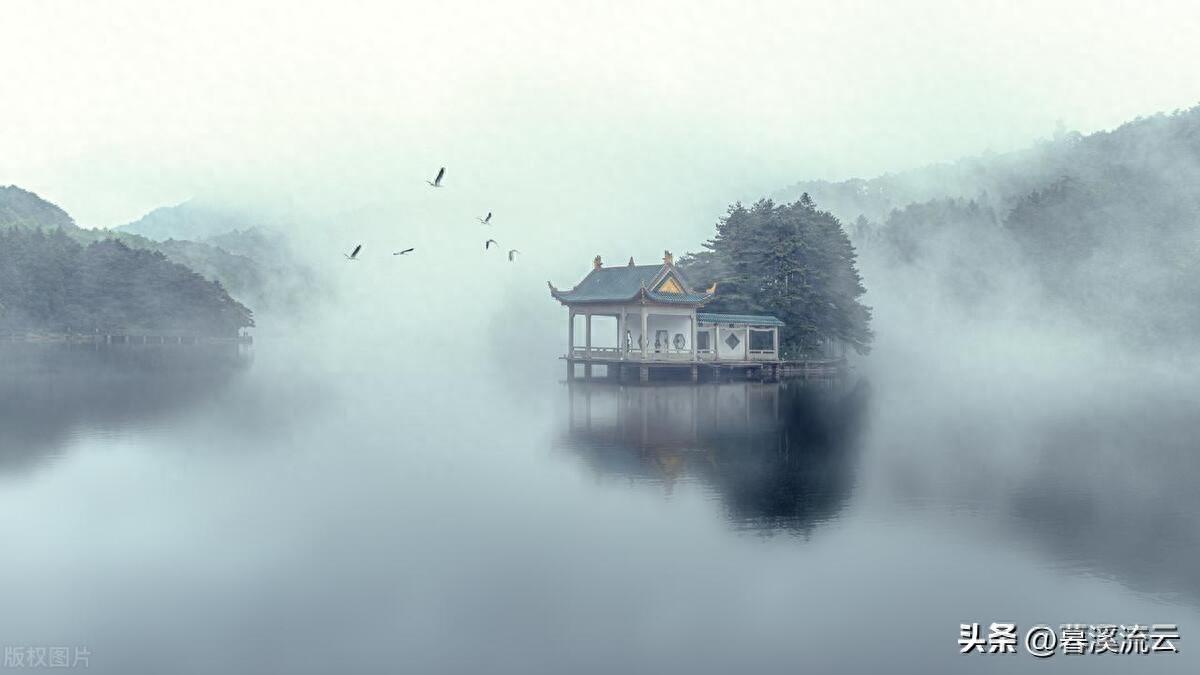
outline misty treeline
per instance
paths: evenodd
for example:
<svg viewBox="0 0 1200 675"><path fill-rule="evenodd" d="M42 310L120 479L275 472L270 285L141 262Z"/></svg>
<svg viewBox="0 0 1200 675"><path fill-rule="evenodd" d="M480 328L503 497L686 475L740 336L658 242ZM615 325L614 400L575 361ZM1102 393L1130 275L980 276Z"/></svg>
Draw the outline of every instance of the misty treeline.
<svg viewBox="0 0 1200 675"><path fill-rule="evenodd" d="M289 224L250 213L237 207L228 207L192 200L177 205L155 209L138 220L107 231L133 246L159 250L172 260L184 264L208 278L219 279L233 295L259 309L277 310L295 314L325 293L315 271L297 253L288 237L283 234Z"/></svg>
<svg viewBox="0 0 1200 675"><path fill-rule="evenodd" d="M217 280L235 297L256 307L294 312L320 292L313 270L297 259L285 237L272 229L260 226L251 217L238 213L188 202L175 206L156 209L137 221L112 229L88 229L79 227L63 209L31 192L15 186L0 186L0 228L42 229L48 232L58 228L82 245L114 238L132 248L160 252L173 262L181 264L209 279Z"/></svg>
<svg viewBox="0 0 1200 675"><path fill-rule="evenodd" d="M987 314L1014 301L1012 289L1023 284L1030 292L1023 297L1029 317L1067 316L1141 344L1167 345L1193 340L1200 328L1200 161L1200 112L1200 107L1136 120L1111 131L1087 135L1059 132L1054 139L1017 154L987 156L863 181L801 184L794 189L811 189L834 205L840 216L854 220L849 230L863 257L869 285L905 283L909 292L927 294L973 314Z"/></svg>
<svg viewBox="0 0 1200 675"><path fill-rule="evenodd" d="M717 223L715 236L704 244L704 250L681 258L680 266L692 281L708 286L717 283L716 297L704 309L715 312L772 314L787 324L780 331L780 348L786 356L817 353L831 340L841 341L861 353L867 353L873 336L869 326L871 311L859 301L865 290L856 266L856 252L837 217L818 209L807 193L794 203L781 205L765 199L747 207L737 202Z"/></svg>
<svg viewBox="0 0 1200 675"><path fill-rule="evenodd" d="M184 266L168 260L161 252L133 249L118 240L106 239L83 246L59 227L48 233L38 229L13 228L0 230L0 331L86 334L136 332L177 332L198 335L236 335L239 329L254 325L251 311L228 295L219 282L207 280Z"/></svg>

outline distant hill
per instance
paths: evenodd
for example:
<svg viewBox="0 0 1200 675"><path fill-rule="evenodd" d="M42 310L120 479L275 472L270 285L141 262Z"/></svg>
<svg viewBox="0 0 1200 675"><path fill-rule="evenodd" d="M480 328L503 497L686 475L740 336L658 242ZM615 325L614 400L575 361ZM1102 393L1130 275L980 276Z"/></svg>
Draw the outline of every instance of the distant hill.
<svg viewBox="0 0 1200 675"><path fill-rule="evenodd" d="M13 185L0 186L0 230L14 227L25 228L39 228L51 229L61 227L65 229L76 229L74 221L65 211L56 205L42 199L36 194Z"/></svg>
<svg viewBox="0 0 1200 675"><path fill-rule="evenodd" d="M250 310L229 296L219 282L207 280L184 266L168 260L162 253L131 248L113 238L82 245L62 227L49 232L31 228L10 228L0 232L0 330L7 332L39 332L93 334L144 331L233 336L242 328L255 325Z"/></svg>
<svg viewBox="0 0 1200 675"><path fill-rule="evenodd" d="M800 182L775 195L784 201L807 191L820 206L841 217L861 254L868 288L903 290L930 303L942 298L976 314L990 314L1012 297L1011 288L1030 281L1038 295L1028 300L1030 308L1070 316L1145 344L1168 345L1200 336L1200 182L1200 106L1191 109L1137 119L1115 129L1087 135L1067 132L1022 151L1000 155L986 155L879 177L838 182L814 181Z"/></svg>
<svg viewBox="0 0 1200 675"><path fill-rule="evenodd" d="M158 240L179 239L197 241L202 241L210 237L253 228L258 225L245 215L234 211L210 206L192 200L173 206L157 208L135 221L112 229L117 232L135 234L151 239Z"/></svg>
<svg viewBox="0 0 1200 675"><path fill-rule="evenodd" d="M156 209L137 221L111 229L81 229L63 209L33 193L14 186L0 187L0 230L11 228L53 230L60 228L71 238L85 245L113 238L132 248L155 251L211 280L219 281L232 295L261 308L294 310L316 293L312 270L297 262L285 238L277 232L262 229L243 214L188 202L180 205Z"/></svg>
<svg viewBox="0 0 1200 675"><path fill-rule="evenodd" d="M1066 176L1081 182L1117 185L1129 180L1138 183L1157 182L1159 187L1179 189L1191 194L1200 176L1200 105L1186 110L1138 118L1111 131L1103 131L1084 136L1077 132L1059 131L1054 138L1016 152L1000 154L991 153L865 179L857 178L835 182L820 180L801 181L771 195L777 201L793 201L806 193L845 222L854 222L860 215L871 221L882 222L892 211L911 204L946 199L965 199L1006 212L1023 197Z"/></svg>
<svg viewBox="0 0 1200 675"><path fill-rule="evenodd" d="M157 240L156 249L204 274L219 278L230 288L246 295L259 306L295 311L320 293L314 271L298 260L287 238L281 232L257 217L237 209L191 200L180 204L156 209L137 220L113 229L119 236L137 236ZM245 259L254 262L253 270L235 259Z"/></svg>

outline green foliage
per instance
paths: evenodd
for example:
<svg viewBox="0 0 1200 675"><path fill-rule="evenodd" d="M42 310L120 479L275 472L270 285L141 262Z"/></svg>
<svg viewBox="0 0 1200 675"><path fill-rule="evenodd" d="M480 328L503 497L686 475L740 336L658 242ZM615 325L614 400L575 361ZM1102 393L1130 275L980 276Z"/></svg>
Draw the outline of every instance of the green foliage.
<svg viewBox="0 0 1200 675"><path fill-rule="evenodd" d="M814 353L825 340L840 340L865 354L871 345L870 310L858 300L866 292L856 266L856 253L838 219L828 212L818 210L806 193L794 204L778 205L767 199L748 208L736 203L718 223L715 237L704 244L706 250L681 259L680 266L693 282L718 283L717 296L705 309L717 312L756 313L772 314L786 323L780 334L781 348L786 354Z"/></svg>
<svg viewBox="0 0 1200 675"><path fill-rule="evenodd" d="M12 185L8 186L0 186L0 230L13 227L28 228L54 228L75 229L76 225L69 215L59 207L42 199L34 193Z"/></svg>
<svg viewBox="0 0 1200 675"><path fill-rule="evenodd" d="M254 326L251 311L229 296L219 282L207 280L183 266L169 261L162 253L133 249L111 238L82 246L59 227L47 235L44 231L12 228L0 231L0 304L5 308L0 315L0 330L16 332L105 333L148 331L214 335L235 335L240 328Z"/></svg>
<svg viewBox="0 0 1200 675"><path fill-rule="evenodd" d="M868 263L881 265L871 276L922 273L937 283L913 292L963 303L957 308L981 313L1004 311L1012 296L1004 289L1022 286L1024 309L1031 316L1063 316L1135 343L1158 346L1193 340L1200 331L1200 306L1193 301L1200 282L1200 160L1200 107L1185 111L1136 120L1114 130L1090 135L1062 134L1057 139L1011 155L987 157L842 186L843 214L866 213L855 229L855 240ZM959 190L957 198L915 202L892 210L878 223L871 223L880 194L893 201L935 191L950 195Z"/></svg>
<svg viewBox="0 0 1200 675"><path fill-rule="evenodd" d="M138 221L112 229L87 229L78 227L65 211L35 194L14 186L0 187L0 230L12 227L50 231L59 228L71 238L84 245L111 239L120 241L131 248L162 252L170 261L182 264L206 278L217 280L233 295L256 306L296 312L322 291L312 270L298 260L286 238L277 231L254 225L248 216L190 202L154 210Z"/></svg>
<svg viewBox="0 0 1200 675"><path fill-rule="evenodd" d="M283 232L288 223L271 220L270 216L237 207L192 200L177 205L155 209L136 221L114 228L110 233L135 246L160 250L172 260L186 265L209 278L219 279L237 297L251 301L256 307L297 312L313 299L323 293L314 271L299 259Z"/></svg>

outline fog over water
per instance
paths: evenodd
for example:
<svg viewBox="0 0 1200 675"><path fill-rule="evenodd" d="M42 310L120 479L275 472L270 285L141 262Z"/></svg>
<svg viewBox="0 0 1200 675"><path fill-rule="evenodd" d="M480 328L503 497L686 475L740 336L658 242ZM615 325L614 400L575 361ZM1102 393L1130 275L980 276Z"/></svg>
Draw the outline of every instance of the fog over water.
<svg viewBox="0 0 1200 675"><path fill-rule="evenodd" d="M0 29L0 58L24 66L0 79L0 184L19 183L64 206L84 226L114 226L191 196L253 213L285 231L326 292L296 315L259 312L252 346L209 352L179 348L0 346L0 645L86 647L92 671L107 673L1028 672L1196 673L1200 664L1200 513L1196 360L1188 344L1131 344L1043 304L1035 282L1019 266L993 278L987 310L950 303L935 278L865 253L861 264L877 342L838 380L631 387L563 382L567 316L545 286L571 287L599 253L610 266L697 250L728 203L775 193L802 179L871 175L985 151L1018 148L1050 135L1058 118L1085 133L1194 102L1195 71L1187 58L1198 19L1184 6L915 3L905 9L663 3L639 12L518 5L248 7L238 11L14 3ZM958 655L959 623L1178 623L1181 653L1131 656ZM1031 40L1030 15L1042 26L1076 26L1053 40ZM446 189L423 184L445 164ZM360 262L342 257L362 242Z"/></svg>
<svg viewBox="0 0 1200 675"><path fill-rule="evenodd" d="M945 672L962 667L955 643L959 621L1178 623L1185 628L1199 617L1195 431L1190 379L1150 370L1110 372L1072 365L1052 375L1029 368L956 369L881 348L841 382L641 387L565 384L552 358L476 349L457 359L434 358L438 351L469 343L450 322L437 340L365 332L358 341L300 328L278 336L263 328L250 360L223 358L220 368L164 359L117 377L109 359L51 377L28 367L6 379L0 528L8 545L0 565L5 603L0 629L8 643L85 645L99 672L276 671L584 672L823 668L853 671ZM1138 657L1143 672L1186 672L1196 664L1185 643L1180 655ZM1080 660L1057 656L1056 671L1124 671L1126 657ZM977 657L980 669L1023 673L1031 657Z"/></svg>

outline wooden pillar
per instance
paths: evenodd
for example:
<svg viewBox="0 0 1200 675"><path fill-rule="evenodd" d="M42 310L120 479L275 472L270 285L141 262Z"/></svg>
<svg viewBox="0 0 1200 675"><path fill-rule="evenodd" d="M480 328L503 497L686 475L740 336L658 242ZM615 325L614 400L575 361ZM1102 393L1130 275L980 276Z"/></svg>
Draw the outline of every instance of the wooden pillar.
<svg viewBox="0 0 1200 675"><path fill-rule="evenodd" d="M573 357L573 352L575 344L574 335L574 323L575 313L572 308L569 312L568 348L567 354L568 358Z"/></svg>
<svg viewBox="0 0 1200 675"><path fill-rule="evenodd" d="M619 359L623 360L625 357L625 343L626 321L626 315L623 308L617 316L617 344Z"/></svg>
<svg viewBox="0 0 1200 675"><path fill-rule="evenodd" d="M585 359L591 359L592 334L592 314L588 311L585 315ZM587 373L590 377L590 372Z"/></svg>
<svg viewBox="0 0 1200 675"><path fill-rule="evenodd" d="M593 368L591 363L585 363L584 368L584 377L585 381L591 381L593 373L592 368Z"/></svg>
<svg viewBox="0 0 1200 675"><path fill-rule="evenodd" d="M778 326L772 327L773 349L775 359L779 359L779 343Z"/></svg>
<svg viewBox="0 0 1200 675"><path fill-rule="evenodd" d="M697 321L695 313L693 309L690 319L690 335L689 339L691 348L691 359L694 363L698 359L697 344ZM693 375L695 375L695 369L693 366ZM694 376L692 381L696 381Z"/></svg>
<svg viewBox="0 0 1200 675"><path fill-rule="evenodd" d="M690 373L692 383L698 382L698 373L699 369L697 365L693 363L690 368Z"/></svg>
<svg viewBox="0 0 1200 675"><path fill-rule="evenodd" d="M568 383L574 379L575 367L575 363L569 356L566 361L567 371L567 377Z"/></svg>
<svg viewBox="0 0 1200 675"><path fill-rule="evenodd" d="M644 304L640 307L641 329L641 354L642 360L645 360L647 356L647 349L648 341L647 337L648 325L648 320L646 307Z"/></svg>
<svg viewBox="0 0 1200 675"><path fill-rule="evenodd" d="M745 351L745 360L749 361L751 359L750 350L750 328L747 324L745 331L745 343L744 347Z"/></svg>

